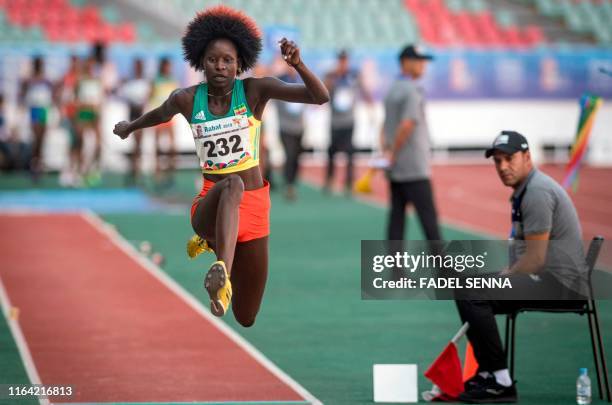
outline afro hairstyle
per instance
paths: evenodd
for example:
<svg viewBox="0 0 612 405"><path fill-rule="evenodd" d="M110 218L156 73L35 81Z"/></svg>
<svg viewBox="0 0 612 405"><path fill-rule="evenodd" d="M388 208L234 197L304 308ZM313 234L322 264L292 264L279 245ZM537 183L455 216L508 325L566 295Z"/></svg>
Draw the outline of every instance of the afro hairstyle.
<svg viewBox="0 0 612 405"><path fill-rule="evenodd" d="M229 40L236 45L241 73L254 67L262 49L262 34L254 20L242 12L224 5L219 5L199 12L188 25L182 40L182 47L185 60L196 70L203 70L201 59L206 49L213 40L224 38Z"/></svg>

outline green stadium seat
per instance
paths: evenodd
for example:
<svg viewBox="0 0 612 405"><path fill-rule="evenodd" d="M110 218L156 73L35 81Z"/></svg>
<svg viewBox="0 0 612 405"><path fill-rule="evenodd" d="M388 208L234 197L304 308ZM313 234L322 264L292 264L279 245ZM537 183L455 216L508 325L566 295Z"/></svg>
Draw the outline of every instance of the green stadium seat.
<svg viewBox="0 0 612 405"><path fill-rule="evenodd" d="M74 7L78 7L80 8L85 6L89 2L86 0L70 0L70 2Z"/></svg>
<svg viewBox="0 0 612 405"><path fill-rule="evenodd" d="M43 32L41 28L39 27L32 27L34 28L27 30L26 38L32 42L43 42L45 41L45 37Z"/></svg>
<svg viewBox="0 0 612 405"><path fill-rule="evenodd" d="M446 4L449 9L453 12L460 12L464 10L464 8L462 0L445 0Z"/></svg>
<svg viewBox="0 0 612 405"><path fill-rule="evenodd" d="M104 6L101 10L101 14L104 19L108 22L112 24L117 24L121 19L118 10L113 6Z"/></svg>
<svg viewBox="0 0 612 405"><path fill-rule="evenodd" d="M552 11L550 3L550 0L534 0L534 3L538 12L545 16L552 16Z"/></svg>
<svg viewBox="0 0 612 405"><path fill-rule="evenodd" d="M138 35L139 40L143 42L157 42L161 39L159 37L152 28L149 24L143 23L139 23L136 28Z"/></svg>
<svg viewBox="0 0 612 405"><path fill-rule="evenodd" d="M565 16L565 20L569 28L574 31L579 32L584 32L586 29L584 22L582 18L579 14L570 12L568 12Z"/></svg>
<svg viewBox="0 0 612 405"><path fill-rule="evenodd" d="M497 20L499 24L503 27L507 27L516 26L517 24L514 14L505 10L500 10L495 13L495 15Z"/></svg>
<svg viewBox="0 0 612 405"><path fill-rule="evenodd" d="M561 3L557 0L537 0L535 1L537 9L545 16L552 17L556 17L561 16L562 12L560 7Z"/></svg>
<svg viewBox="0 0 612 405"><path fill-rule="evenodd" d="M603 25L599 25L595 28L594 35L598 42L609 45L612 44L612 33L608 27L607 26L602 24Z"/></svg>
<svg viewBox="0 0 612 405"><path fill-rule="evenodd" d="M470 0L468 4L468 8L471 12L475 13L479 13L484 11L488 9L487 5L484 0Z"/></svg>

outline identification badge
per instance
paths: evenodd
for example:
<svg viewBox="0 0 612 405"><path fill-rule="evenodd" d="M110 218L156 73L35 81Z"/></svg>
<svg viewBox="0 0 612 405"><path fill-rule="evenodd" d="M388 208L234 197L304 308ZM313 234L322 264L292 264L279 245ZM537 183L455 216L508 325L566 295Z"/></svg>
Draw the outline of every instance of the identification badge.
<svg viewBox="0 0 612 405"><path fill-rule="evenodd" d="M250 124L247 115L238 115L224 118L201 123L192 124L192 128L198 156L203 170L219 170L238 165L252 157L252 153L250 143Z"/></svg>
<svg viewBox="0 0 612 405"><path fill-rule="evenodd" d="M336 90L333 101L334 108L338 111L343 112L349 111L353 107L355 100L355 93L353 89L348 87L341 87Z"/></svg>
<svg viewBox="0 0 612 405"><path fill-rule="evenodd" d="M48 106L52 104L52 94L50 86L46 84L40 83L36 83L31 86L28 93L27 98L28 103L32 106L36 106L43 107Z"/></svg>
<svg viewBox="0 0 612 405"><path fill-rule="evenodd" d="M96 105L100 103L102 99L103 93L102 88L100 83L94 80L91 80L83 80L79 85L78 98L83 104Z"/></svg>

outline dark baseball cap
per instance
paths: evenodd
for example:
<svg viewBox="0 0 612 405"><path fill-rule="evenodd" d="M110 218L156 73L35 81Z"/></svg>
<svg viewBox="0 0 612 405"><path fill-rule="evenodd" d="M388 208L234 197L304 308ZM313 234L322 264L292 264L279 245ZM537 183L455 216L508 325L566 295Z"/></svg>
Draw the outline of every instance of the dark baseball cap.
<svg viewBox="0 0 612 405"><path fill-rule="evenodd" d="M433 56L426 53L424 47L417 45L410 44L410 45L405 46L402 50L399 55L399 60L406 59L429 60L433 60Z"/></svg>
<svg viewBox="0 0 612 405"><path fill-rule="evenodd" d="M513 154L520 151L527 151L529 148L527 140L523 135L515 131L502 131L495 139L491 147L485 151L485 157L488 158L493 155L495 151L500 151L504 153L512 155Z"/></svg>

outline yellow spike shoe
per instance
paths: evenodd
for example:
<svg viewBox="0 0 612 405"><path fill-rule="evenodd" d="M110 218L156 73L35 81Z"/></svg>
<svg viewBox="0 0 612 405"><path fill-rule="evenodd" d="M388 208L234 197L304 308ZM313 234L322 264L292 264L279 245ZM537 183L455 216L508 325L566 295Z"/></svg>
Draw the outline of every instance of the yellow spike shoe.
<svg viewBox="0 0 612 405"><path fill-rule="evenodd" d="M222 317L227 311L231 302L232 294L232 288L229 275L227 273L226 267L224 261L216 261L211 266L205 278L204 286L208 293L209 294L211 311L215 316Z"/></svg>
<svg viewBox="0 0 612 405"><path fill-rule="evenodd" d="M207 241L196 234L191 237L187 243L187 253L190 258L193 259L202 253L206 252L210 252L214 253L213 249L208 246Z"/></svg>

